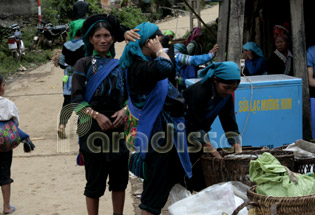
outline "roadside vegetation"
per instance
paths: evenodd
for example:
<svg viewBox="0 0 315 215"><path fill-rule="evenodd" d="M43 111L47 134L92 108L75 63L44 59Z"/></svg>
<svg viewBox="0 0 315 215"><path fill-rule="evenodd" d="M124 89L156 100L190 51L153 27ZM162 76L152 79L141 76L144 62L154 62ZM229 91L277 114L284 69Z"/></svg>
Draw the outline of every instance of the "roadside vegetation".
<svg viewBox="0 0 315 215"><path fill-rule="evenodd" d="M33 38L37 33L36 23L39 21L35 18L25 24L25 20L20 19L20 21L14 21L23 26L22 30L22 36L25 48L25 55L20 62L16 62L11 52L8 47L7 40L7 35L2 35L0 31L0 74L6 76L11 75L19 71L36 67L47 62L52 59L53 51L51 47L41 47L41 49L31 50ZM88 15L103 13L112 14L118 17L118 18L123 25L133 28L144 21L156 22L155 21L167 15L161 8L166 7L170 7L169 1L163 0L152 0L150 9L145 8L151 12L145 11L143 13L143 5L139 5L139 8L133 7L126 7L120 8L116 7L105 9L101 8L99 0L85 0L90 3L90 10ZM42 21L49 22L55 25L69 23L71 22L72 12L72 5L77 0L42 0ZM206 48L212 46L216 42L211 38L206 37L205 40ZM61 49L61 46L58 46L53 48Z"/></svg>
<svg viewBox="0 0 315 215"><path fill-rule="evenodd" d="M15 61L9 48L7 42L7 37L2 38L0 45L0 74L6 76L11 75L18 71L23 71L21 70L32 68L49 61L52 55L52 49L34 51L30 51L29 52L33 37L36 32L36 26L25 26L21 29L22 31L22 35L24 44L26 49L26 53L22 60L18 62Z"/></svg>

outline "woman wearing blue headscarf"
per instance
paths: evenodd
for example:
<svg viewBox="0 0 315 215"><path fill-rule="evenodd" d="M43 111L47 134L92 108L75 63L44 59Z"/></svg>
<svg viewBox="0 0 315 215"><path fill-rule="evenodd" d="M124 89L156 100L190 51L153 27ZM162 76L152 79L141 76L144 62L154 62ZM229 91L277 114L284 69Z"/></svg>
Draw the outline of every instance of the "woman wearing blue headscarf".
<svg viewBox="0 0 315 215"><path fill-rule="evenodd" d="M191 164L188 153L184 122L184 114L185 108L184 99L176 88L167 80L173 76L173 64L168 55L164 52L161 44L162 34L158 27L154 24L145 22L136 27L141 35L141 39L134 42L130 42L126 47L120 60L122 67L126 69L127 81L127 87L129 96L125 131L127 143L134 147L137 152L131 156L129 164L130 170L138 176L144 178L143 189L140 207L143 215L154 214L160 214L162 209L167 201L170 190L177 183L184 178L185 173L190 179L191 175Z"/></svg>
<svg viewBox="0 0 315 215"><path fill-rule="evenodd" d="M245 64L244 73L246 76L258 75L267 74L267 65L262 51L259 47L255 42L247 42L243 47L243 56L245 60Z"/></svg>
<svg viewBox="0 0 315 215"><path fill-rule="evenodd" d="M177 86L180 92L181 92L186 88L185 81L187 79L197 78L197 72L198 66L211 62L212 60L216 55L218 49L218 45L216 43L213 47L207 54L197 55L189 55L187 54L187 50L185 45L181 43L176 43L175 45L174 43L175 63L177 80L178 80Z"/></svg>
<svg viewBox="0 0 315 215"><path fill-rule="evenodd" d="M216 117L219 116L224 132L225 131L228 141L234 148L236 153L241 151L239 132L235 117L234 104L232 94L237 88L240 82L240 71L237 65L233 62L220 62L218 63L213 63L200 72L200 76L202 80L186 89L183 94L187 105L186 123L187 133L189 135L195 140L195 144L199 143L203 149L195 153L190 153L192 163L195 163L205 150L217 158L221 158L221 156L212 145L208 136L208 132L211 130L211 126ZM197 191L205 187L200 161L199 163L194 164L192 179L187 181L188 187L189 188Z"/></svg>
<svg viewBox="0 0 315 215"><path fill-rule="evenodd" d="M124 35L126 39L139 38L136 34L135 30L129 31L121 26L116 17L111 15L101 14L89 17L84 21L82 29L83 39L85 47L86 57L79 59L74 67L72 82L72 103L77 104L75 111L79 116L77 133L79 134L80 153L78 159L78 164L82 166L82 161L84 161L86 177L86 184L84 194L86 197L87 210L89 215L97 215L99 207L99 198L105 193L107 177L108 179L109 189L112 193L113 210L114 214L123 214L125 192L128 182L128 160L129 154L123 138L114 135L123 132L123 120L125 116L126 108L124 108L124 101L128 98L124 97L123 70L120 68L118 59L112 59L115 55L114 48L115 41L124 41Z"/></svg>

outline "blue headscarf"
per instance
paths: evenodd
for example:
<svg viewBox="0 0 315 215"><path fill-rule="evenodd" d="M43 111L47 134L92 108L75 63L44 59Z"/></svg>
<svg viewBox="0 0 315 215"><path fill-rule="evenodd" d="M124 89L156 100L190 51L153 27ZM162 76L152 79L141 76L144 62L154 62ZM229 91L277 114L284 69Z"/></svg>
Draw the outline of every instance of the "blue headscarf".
<svg viewBox="0 0 315 215"><path fill-rule="evenodd" d="M258 56L263 57L264 57L264 55L262 51L259 47L255 42L247 42L243 47L243 49L248 50L250 50L256 53Z"/></svg>
<svg viewBox="0 0 315 215"><path fill-rule="evenodd" d="M185 54L187 54L187 49L185 45L181 43L178 43L174 44L174 46L175 52L179 52Z"/></svg>
<svg viewBox="0 0 315 215"><path fill-rule="evenodd" d="M199 77L199 78L203 78L202 81L202 83L214 76L224 80L240 80L240 70L237 64L233 62L229 61L225 62L221 62L213 63L208 66L200 72Z"/></svg>
<svg viewBox="0 0 315 215"><path fill-rule="evenodd" d="M145 22L143 22L134 29L139 29L138 34L140 35L140 39L135 41L131 41L126 45L122 55L120 59L120 63L122 68L129 68L133 61L132 56L137 56L141 58L146 61L148 61L147 57L143 55L141 48L150 37L155 34L158 29L159 29L157 25L151 23Z"/></svg>

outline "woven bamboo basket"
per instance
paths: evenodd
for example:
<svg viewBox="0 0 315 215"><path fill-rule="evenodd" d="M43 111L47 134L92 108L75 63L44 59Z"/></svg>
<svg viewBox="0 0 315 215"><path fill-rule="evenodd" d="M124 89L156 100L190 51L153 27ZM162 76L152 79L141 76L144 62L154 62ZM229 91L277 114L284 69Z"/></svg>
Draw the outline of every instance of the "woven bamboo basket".
<svg viewBox="0 0 315 215"><path fill-rule="evenodd" d="M310 172L314 172L315 160L315 158L295 158L294 161L294 167L293 171L301 174L305 174ZM282 150L286 148L287 148L288 145L284 145L276 148L273 150Z"/></svg>
<svg viewBox="0 0 315 215"><path fill-rule="evenodd" d="M249 199L251 205L255 205L254 207L256 215L265 215L269 214L274 215L315 215L315 195L304 196L298 197L274 197L262 195L256 193L256 187L258 186L253 186L247 191L247 195Z"/></svg>
<svg viewBox="0 0 315 215"><path fill-rule="evenodd" d="M305 174L310 172L314 172L315 160L315 158L295 158L294 171L303 174Z"/></svg>
<svg viewBox="0 0 315 215"><path fill-rule="evenodd" d="M251 160L257 159L259 155L265 152L269 152L275 156L279 161L282 165L286 166L293 171L294 165L294 156L293 152L283 151L279 150L259 149L257 150L245 150L241 153L234 154L236 155L247 155L247 157L223 157L229 153L223 151L219 151L223 158L224 159L218 159L209 155L205 155L201 157L201 163L203 170L206 186L210 186L214 184L223 182L232 181L239 181L249 186L253 186L255 184L249 180L249 165Z"/></svg>

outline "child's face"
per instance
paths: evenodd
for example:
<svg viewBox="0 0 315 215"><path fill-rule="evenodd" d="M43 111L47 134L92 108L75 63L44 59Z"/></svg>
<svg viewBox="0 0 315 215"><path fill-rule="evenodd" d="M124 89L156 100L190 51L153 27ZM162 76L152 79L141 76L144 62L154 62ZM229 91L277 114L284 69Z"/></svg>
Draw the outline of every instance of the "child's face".
<svg viewBox="0 0 315 215"><path fill-rule="evenodd" d="M0 86L0 96L3 96L5 91L5 80L3 80Z"/></svg>

